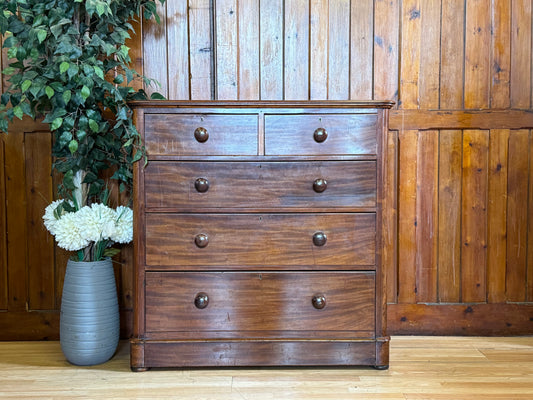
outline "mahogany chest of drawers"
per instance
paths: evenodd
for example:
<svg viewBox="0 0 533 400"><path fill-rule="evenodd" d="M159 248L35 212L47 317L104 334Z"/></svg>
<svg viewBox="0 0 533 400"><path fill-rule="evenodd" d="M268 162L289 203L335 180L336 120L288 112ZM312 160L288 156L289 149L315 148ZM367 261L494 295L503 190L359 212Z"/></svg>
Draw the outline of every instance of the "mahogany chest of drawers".
<svg viewBox="0 0 533 400"><path fill-rule="evenodd" d="M388 338L385 331L385 303L381 260L382 238L383 167L382 158L390 102L181 102L159 101L134 103L136 124L144 140L148 158L147 166L137 163L135 170L134 208L135 284L134 335L131 341L131 368L138 371L153 367L331 365L368 365L383 369L388 366Z"/></svg>

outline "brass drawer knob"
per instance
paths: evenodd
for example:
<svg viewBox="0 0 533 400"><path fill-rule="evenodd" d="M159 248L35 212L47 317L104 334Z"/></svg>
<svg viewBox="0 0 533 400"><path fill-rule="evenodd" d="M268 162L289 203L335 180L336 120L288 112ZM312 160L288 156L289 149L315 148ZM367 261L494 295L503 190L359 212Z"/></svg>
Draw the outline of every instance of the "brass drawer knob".
<svg viewBox="0 0 533 400"><path fill-rule="evenodd" d="M209 134L207 130L206 129L202 127L199 127L195 129L194 134L195 139L199 142L202 143L206 142L209 138Z"/></svg>
<svg viewBox="0 0 533 400"><path fill-rule="evenodd" d="M326 129L322 128L317 128L314 132L313 136L315 141L318 143L322 143L323 142L327 139L328 135Z"/></svg>
<svg viewBox="0 0 533 400"><path fill-rule="evenodd" d="M315 192L320 193L324 192L327 188L327 182L325 179L319 178L320 179L316 179L313 183L313 188Z"/></svg>
<svg viewBox="0 0 533 400"><path fill-rule="evenodd" d="M208 191L209 187L209 182L207 179L203 178L197 178L195 182L195 189L200 193L204 193Z"/></svg>
<svg viewBox="0 0 533 400"><path fill-rule="evenodd" d="M205 248L209 243L209 239L207 235L205 234L198 234L197 236L196 234L195 240L194 240L197 247L201 248Z"/></svg>
<svg viewBox="0 0 533 400"><path fill-rule="evenodd" d="M313 296L312 300L312 304L315 309L323 309L326 305L326 300L324 295L320 294Z"/></svg>
<svg viewBox="0 0 533 400"><path fill-rule="evenodd" d="M327 236L322 232L316 232L313 236L313 241L314 245L319 247L325 245L327 241Z"/></svg>
<svg viewBox="0 0 533 400"><path fill-rule="evenodd" d="M200 309L204 309L208 306L209 302L209 298L207 294L203 292L201 292L197 294L194 300L194 305L195 303L196 308Z"/></svg>

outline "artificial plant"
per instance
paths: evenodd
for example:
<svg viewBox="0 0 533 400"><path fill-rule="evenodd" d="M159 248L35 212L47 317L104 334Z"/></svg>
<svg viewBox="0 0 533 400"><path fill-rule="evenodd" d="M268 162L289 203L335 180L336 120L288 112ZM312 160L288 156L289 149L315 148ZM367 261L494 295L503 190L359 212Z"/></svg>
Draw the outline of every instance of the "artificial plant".
<svg viewBox="0 0 533 400"><path fill-rule="evenodd" d="M54 136L53 152L55 169L64 175L59 193L75 203L78 208L84 204L76 204L74 179L77 174L86 186L84 191L89 200L100 201L107 185L101 178L101 171L114 166L114 173L112 177L120 181L121 191L132 182L132 164L143 157L142 144L132 120L132 112L128 104L128 100L145 97L144 90L134 90L130 85L134 79L143 79L147 86L152 82L130 67L129 49L125 43L133 31L132 20L143 15L146 19L154 18L159 22L156 10L156 0L0 0L0 31L4 37L3 46L7 51L9 65L3 70L9 85L1 96L0 107L0 130L7 132L9 121L27 115L48 124Z"/></svg>

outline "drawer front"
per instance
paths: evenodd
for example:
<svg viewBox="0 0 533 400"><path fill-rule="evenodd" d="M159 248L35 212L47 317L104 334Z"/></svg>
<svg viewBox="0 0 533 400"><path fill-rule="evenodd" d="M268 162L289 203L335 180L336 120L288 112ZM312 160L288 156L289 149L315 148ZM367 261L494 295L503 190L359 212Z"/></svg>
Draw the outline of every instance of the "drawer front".
<svg viewBox="0 0 533 400"><path fill-rule="evenodd" d="M265 155L375 155L377 151L376 129L377 125L377 114L355 114L351 115L341 114L318 114L314 115L265 115Z"/></svg>
<svg viewBox="0 0 533 400"><path fill-rule="evenodd" d="M172 155L185 156L208 155L257 155L258 149L257 139L258 129L258 118L256 114L233 115L207 114L147 114L145 118L145 144L148 156Z"/></svg>
<svg viewBox="0 0 533 400"><path fill-rule="evenodd" d="M306 208L310 207L327 209L348 207L376 207L376 165L375 161L345 162L271 162L267 163L249 162L183 162L179 163L151 161L145 170L145 198L147 207L163 207L183 209L198 208Z"/></svg>
<svg viewBox="0 0 533 400"><path fill-rule="evenodd" d="M353 336L371 335L375 325L375 278L372 272L334 273L269 273L265 272L249 273L211 273L147 272L146 277L146 332L177 331L189 332L194 331L262 331L267 332L292 331L307 332L314 337L320 337L320 331L350 331Z"/></svg>
<svg viewBox="0 0 533 400"><path fill-rule="evenodd" d="M146 263L148 267L168 266L181 269L193 268L202 269L241 269L245 268L288 269L299 267L313 269L329 266L338 266L350 269L356 266L375 266L375 242L376 228L375 213L355 214L342 213L328 214L183 214L150 213L146 215Z"/></svg>

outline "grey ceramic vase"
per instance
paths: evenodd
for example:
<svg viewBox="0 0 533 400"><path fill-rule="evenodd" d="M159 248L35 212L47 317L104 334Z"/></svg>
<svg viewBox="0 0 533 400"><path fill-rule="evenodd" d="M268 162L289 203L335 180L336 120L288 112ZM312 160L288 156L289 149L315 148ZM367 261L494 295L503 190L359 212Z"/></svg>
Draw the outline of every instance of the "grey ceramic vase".
<svg viewBox="0 0 533 400"><path fill-rule="evenodd" d="M114 355L119 341L119 316L117 292L114 273L111 258L102 261L88 262L78 262L69 260L67 264L61 305L60 326L60 342L62 350L67 360L72 364L86 366L104 363Z"/></svg>

